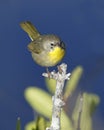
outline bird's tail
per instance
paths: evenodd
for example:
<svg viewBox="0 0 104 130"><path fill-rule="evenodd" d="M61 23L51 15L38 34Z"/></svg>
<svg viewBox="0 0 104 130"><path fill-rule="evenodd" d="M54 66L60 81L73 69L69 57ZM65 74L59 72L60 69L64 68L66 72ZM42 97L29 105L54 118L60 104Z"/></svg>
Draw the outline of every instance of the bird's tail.
<svg viewBox="0 0 104 130"><path fill-rule="evenodd" d="M31 22L27 21L23 22L21 22L20 25L22 29L26 32L32 41L34 41L39 35L40 37L40 33L38 31Z"/></svg>

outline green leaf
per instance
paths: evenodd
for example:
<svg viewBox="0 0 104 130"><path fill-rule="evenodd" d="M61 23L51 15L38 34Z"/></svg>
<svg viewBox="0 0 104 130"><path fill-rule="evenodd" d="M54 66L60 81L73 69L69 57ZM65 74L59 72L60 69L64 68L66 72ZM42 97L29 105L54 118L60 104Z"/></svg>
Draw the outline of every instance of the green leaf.
<svg viewBox="0 0 104 130"><path fill-rule="evenodd" d="M52 100L50 95L41 89L40 89L36 87L30 87L26 89L24 94L26 99L32 108L38 112L40 114L41 114L46 117L49 118L51 117L52 109Z"/></svg>
<svg viewBox="0 0 104 130"><path fill-rule="evenodd" d="M41 116L38 116L36 120L30 122L25 126L25 130L46 130L46 127L49 127L50 123L50 122L46 120L46 119Z"/></svg>
<svg viewBox="0 0 104 130"><path fill-rule="evenodd" d="M38 116L36 122L36 130L45 130L46 128L46 123L47 125L45 118L41 117L43 116Z"/></svg>
<svg viewBox="0 0 104 130"><path fill-rule="evenodd" d="M76 88L78 84L83 72L83 68L81 66L77 66L73 71L71 74L71 76L70 80L67 81L65 89L64 98L66 101L67 99L73 92Z"/></svg>
<svg viewBox="0 0 104 130"><path fill-rule="evenodd" d="M18 116L16 126L16 130L21 130L21 126L20 119Z"/></svg>
<svg viewBox="0 0 104 130"><path fill-rule="evenodd" d="M92 130L92 121L91 117L93 113L96 108L96 107L99 103L100 100L98 96L94 94L92 94L84 93L83 96L83 102L82 106L78 105L78 101L80 105L80 101L78 97L78 99L74 110L73 115L72 117L75 125L75 129L76 127L76 123L80 128L80 130ZM79 107L81 110L82 111L78 111ZM80 114L80 118L78 117ZM82 113L79 113L80 112Z"/></svg>
<svg viewBox="0 0 104 130"><path fill-rule="evenodd" d="M43 130L45 128L50 126L50 125L49 121L43 120L42 117L40 121L40 119L38 119L35 121L33 121L29 123L25 126L25 130ZM62 111L61 120L61 130L74 130L71 122L68 116L63 112ZM38 122L37 123L37 121L38 121ZM44 121L45 121L45 122L44 123ZM38 127L37 128L37 126L38 126Z"/></svg>
<svg viewBox="0 0 104 130"><path fill-rule="evenodd" d="M92 122L91 118L92 114L96 108L97 105L99 104L100 100L98 96L94 94L90 94L84 93L83 96L83 105L81 117L81 125L80 123L81 130L84 130L82 129L87 130L92 130Z"/></svg>
<svg viewBox="0 0 104 130"><path fill-rule="evenodd" d="M53 94L54 94L56 87L56 80L47 78L45 78L46 85L49 91Z"/></svg>
<svg viewBox="0 0 104 130"><path fill-rule="evenodd" d="M30 87L26 89L25 92L25 97L28 102L32 108L38 112L38 113L43 115L51 120L52 110L52 99L50 95L41 89L34 87ZM62 130L73 130L72 128L72 124L69 118L65 113L65 112L62 111L61 118L61 126ZM29 130L31 129L27 129L25 130Z"/></svg>
<svg viewBox="0 0 104 130"><path fill-rule="evenodd" d="M30 121L32 122L27 123L25 127L25 130L36 130L36 122L34 121Z"/></svg>
<svg viewBox="0 0 104 130"><path fill-rule="evenodd" d="M62 111L61 116L61 130L74 130L73 127L72 123L70 119L66 114L64 111Z"/></svg>

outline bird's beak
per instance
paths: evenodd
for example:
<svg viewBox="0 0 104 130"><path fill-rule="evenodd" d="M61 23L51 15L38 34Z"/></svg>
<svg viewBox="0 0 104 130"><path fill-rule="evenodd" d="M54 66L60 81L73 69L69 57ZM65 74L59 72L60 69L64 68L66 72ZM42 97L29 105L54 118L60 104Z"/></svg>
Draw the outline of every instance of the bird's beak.
<svg viewBox="0 0 104 130"><path fill-rule="evenodd" d="M65 45L63 41L60 42L60 47L63 49L65 49Z"/></svg>

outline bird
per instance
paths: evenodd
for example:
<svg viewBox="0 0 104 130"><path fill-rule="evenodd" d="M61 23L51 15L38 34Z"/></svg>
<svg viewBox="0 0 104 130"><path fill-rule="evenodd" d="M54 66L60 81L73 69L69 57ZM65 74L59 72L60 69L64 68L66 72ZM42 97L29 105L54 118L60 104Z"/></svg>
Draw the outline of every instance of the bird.
<svg viewBox="0 0 104 130"><path fill-rule="evenodd" d="M39 65L45 67L52 67L56 65L60 62L61 62L61 61L65 55L66 50L65 48L65 44L57 35L53 34L40 34L39 32L33 24L29 21L25 21L20 23L21 28L27 33L31 40L31 41L27 46L28 49L31 53L33 60Z"/></svg>

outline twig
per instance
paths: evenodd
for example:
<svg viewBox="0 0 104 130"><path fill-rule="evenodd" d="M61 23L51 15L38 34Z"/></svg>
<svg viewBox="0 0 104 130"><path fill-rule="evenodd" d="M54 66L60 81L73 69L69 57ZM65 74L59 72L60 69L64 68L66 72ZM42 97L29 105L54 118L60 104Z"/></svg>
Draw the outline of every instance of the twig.
<svg viewBox="0 0 104 130"><path fill-rule="evenodd" d="M45 73L41 74L45 77L49 77L48 76L51 78L56 80L56 89L55 94L52 98L53 103L52 116L52 120L51 124L49 128L46 128L46 130L60 130L60 125L61 127L60 123L61 111L62 107L66 104L65 103L63 100L63 89L65 80L69 80L70 75L71 75L70 73L66 74L67 66L67 65L63 63L63 65L62 63L59 67L58 65L58 70L57 74L55 71L50 72L50 77L48 73Z"/></svg>
<svg viewBox="0 0 104 130"><path fill-rule="evenodd" d="M79 115L78 118L77 130L81 130L80 126L81 118L82 111L83 103L83 94L80 94L80 100L78 108Z"/></svg>

